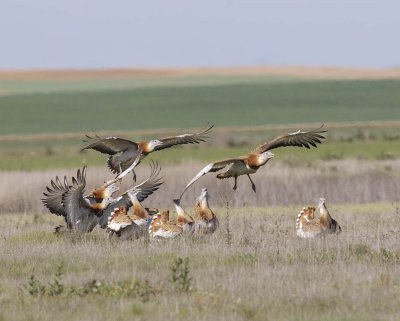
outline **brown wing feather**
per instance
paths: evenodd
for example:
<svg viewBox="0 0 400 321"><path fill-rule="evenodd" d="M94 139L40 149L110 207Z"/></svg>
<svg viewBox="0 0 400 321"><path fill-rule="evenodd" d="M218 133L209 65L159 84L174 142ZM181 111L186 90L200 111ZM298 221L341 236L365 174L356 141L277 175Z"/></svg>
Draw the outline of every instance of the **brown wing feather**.
<svg viewBox="0 0 400 321"><path fill-rule="evenodd" d="M93 137L86 135L87 139L82 141L87 143L89 143L80 150L82 151L88 149L92 149L105 154L112 155L125 151L129 149L134 149L134 150L138 149L138 144L129 140L124 139L116 137L112 137L102 138L98 136Z"/></svg>
<svg viewBox="0 0 400 321"><path fill-rule="evenodd" d="M321 140L326 138L320 134L327 132L325 130L321 130L322 126L312 131L306 132L299 130L298 132L286 134L281 135L271 141L260 146L251 153L262 153L276 148L290 146L294 146L310 148L310 145L317 148L316 144L322 142Z"/></svg>
<svg viewBox="0 0 400 321"><path fill-rule="evenodd" d="M206 129L200 132L192 134L184 134L176 136L168 137L159 140L164 143L163 144L156 147L155 148L154 150L159 150L170 147L175 145L186 144L200 144L198 143L203 142L208 138L206 134L210 133L214 125L209 125Z"/></svg>

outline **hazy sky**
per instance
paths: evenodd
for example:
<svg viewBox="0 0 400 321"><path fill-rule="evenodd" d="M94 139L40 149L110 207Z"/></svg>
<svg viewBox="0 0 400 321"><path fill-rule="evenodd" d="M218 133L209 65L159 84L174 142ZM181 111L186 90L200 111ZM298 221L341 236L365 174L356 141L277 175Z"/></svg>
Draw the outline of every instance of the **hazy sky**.
<svg viewBox="0 0 400 321"><path fill-rule="evenodd" d="M346 66L363 67L400 67L400 0L279 0L273 1L259 0L203 0L199 1L181 0L70 0L66 1L50 0L2 0L0 4L0 69L29 68L90 68L121 67L271 65Z"/></svg>

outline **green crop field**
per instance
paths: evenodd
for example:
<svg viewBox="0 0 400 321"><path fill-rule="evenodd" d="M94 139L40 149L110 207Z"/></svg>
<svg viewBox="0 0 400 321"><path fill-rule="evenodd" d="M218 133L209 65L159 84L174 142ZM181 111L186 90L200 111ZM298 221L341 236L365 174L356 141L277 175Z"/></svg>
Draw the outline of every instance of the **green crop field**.
<svg viewBox="0 0 400 321"><path fill-rule="evenodd" d="M154 154L154 158L164 164L191 160L207 161L246 153L258 145L283 133L278 129L264 130L260 128L252 130L255 126L308 123L307 128L326 122L328 141L315 152L300 151L293 153L289 150L276 151L281 159L292 161L351 158L384 159L399 157L399 126L386 126L384 122L377 129L362 125L366 121L398 120L400 99L400 80L314 80L289 77L257 76L210 76L166 77L115 79L90 79L62 81L17 80L0 82L0 92L8 95L0 96L0 170L21 169L27 170L81 166L82 162L92 165L103 165L106 157L93 152L79 153L84 133L100 132L136 140L161 137L201 128L209 121L216 125L208 143L197 147L177 148ZM337 124L358 121L354 127L342 128ZM298 130L287 125L288 130ZM64 133L76 133L71 136Z"/></svg>
<svg viewBox="0 0 400 321"><path fill-rule="evenodd" d="M231 84L206 86L207 81L202 86L140 88L136 89L32 94L25 94L0 97L0 108L2 115L0 119L0 135L19 134L54 133L167 128L182 128L201 127L209 121L217 126L255 126L269 124L283 124L292 123L364 121L381 120L396 120L399 115L400 89L400 80L338 81L307 81Z"/></svg>

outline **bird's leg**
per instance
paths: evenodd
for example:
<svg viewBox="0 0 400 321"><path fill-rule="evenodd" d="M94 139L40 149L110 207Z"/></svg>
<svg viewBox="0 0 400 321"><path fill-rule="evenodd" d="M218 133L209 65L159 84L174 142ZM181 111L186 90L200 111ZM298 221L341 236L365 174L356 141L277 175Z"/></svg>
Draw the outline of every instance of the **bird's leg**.
<svg viewBox="0 0 400 321"><path fill-rule="evenodd" d="M136 181L136 174L134 170L132 170L133 175L133 179L135 183Z"/></svg>
<svg viewBox="0 0 400 321"><path fill-rule="evenodd" d="M234 190L238 189L237 188L237 176L234 176L235 183L233 189Z"/></svg>
<svg viewBox="0 0 400 321"><path fill-rule="evenodd" d="M247 174L248 177L252 185L252 188L255 193L256 193L256 187L249 174Z"/></svg>

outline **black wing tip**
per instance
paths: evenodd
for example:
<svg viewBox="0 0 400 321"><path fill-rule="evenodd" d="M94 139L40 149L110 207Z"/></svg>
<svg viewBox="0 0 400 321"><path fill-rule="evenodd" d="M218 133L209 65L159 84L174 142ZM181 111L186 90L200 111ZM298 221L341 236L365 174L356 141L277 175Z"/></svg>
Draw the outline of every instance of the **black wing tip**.
<svg viewBox="0 0 400 321"><path fill-rule="evenodd" d="M322 125L314 130L313 131L313 132L320 133L325 133L328 131L326 130L322 130L320 129L324 128L325 124L323 123Z"/></svg>

